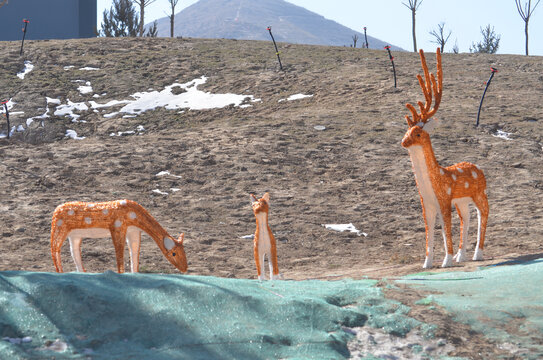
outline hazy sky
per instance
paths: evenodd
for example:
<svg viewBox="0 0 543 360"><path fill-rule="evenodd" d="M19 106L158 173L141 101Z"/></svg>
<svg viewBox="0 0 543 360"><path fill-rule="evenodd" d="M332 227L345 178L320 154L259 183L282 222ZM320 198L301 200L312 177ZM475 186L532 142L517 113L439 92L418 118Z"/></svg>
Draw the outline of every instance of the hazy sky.
<svg viewBox="0 0 543 360"><path fill-rule="evenodd" d="M452 34L444 50L450 52L456 41L461 52L468 52L471 44L482 39L480 28L490 24L501 37L498 53L507 54L525 54L524 22L516 10L515 0L423 0L416 17L417 45L427 51L433 51L437 46L429 32L437 27L439 23L444 22L446 31L452 30ZM408 50L413 50L411 31L411 12L402 3L409 0L286 0L291 3L305 8L357 31L363 32L363 26L367 27L368 34L377 38ZM530 55L543 55L543 3L537 7L530 20L529 32L530 38ZM146 23L165 16L169 9L169 0L157 0L146 8ZM113 0L98 0L98 26L101 22L103 10L111 7ZM180 0L176 8L176 12L199 1L197 0ZM238 0L246 2L259 0ZM346 45L352 40L346 38ZM268 24L263 24L263 32Z"/></svg>

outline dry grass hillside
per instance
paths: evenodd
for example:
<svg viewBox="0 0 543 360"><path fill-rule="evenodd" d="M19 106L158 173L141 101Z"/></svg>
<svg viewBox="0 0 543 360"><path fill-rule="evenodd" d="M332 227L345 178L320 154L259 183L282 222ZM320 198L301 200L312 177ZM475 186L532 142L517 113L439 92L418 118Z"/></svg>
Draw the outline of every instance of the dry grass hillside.
<svg viewBox="0 0 543 360"><path fill-rule="evenodd" d="M9 139L0 139L0 225L1 245L0 270L54 271L49 244L50 218L56 206L69 200L102 201L127 198L141 203L175 238L183 231L190 274L255 278L252 241L240 237L254 233L255 223L248 199L250 193L271 195L270 225L278 240L279 267L286 279L390 276L419 271L424 259L424 228L419 197L407 151L399 145L407 128L405 103L423 100L415 75L421 72L418 54L405 52L395 54L399 88L394 88L390 63L386 51L280 44L284 71L279 71L271 42L187 39L103 39L26 42L24 57L19 57L19 42L0 42L0 96L13 100L11 124L23 126ZM517 257L543 255L543 62L540 57L448 53L443 55L444 95L437 115L442 125L431 135L436 156L442 166L466 160L480 165L487 177L490 212L484 264ZM130 95L152 89L159 91L174 83L185 83L204 76L208 81L197 89L215 94L224 93L252 95L262 102L244 102L251 107L230 106L208 110L169 110L161 108L135 116L109 115L124 105L93 110L88 104L130 99ZM111 241L102 239L83 242L83 261L88 271L115 270L115 257ZM142 240L141 271L175 272L150 238ZM59 105L46 102L48 98L87 104L90 109L77 111L79 122L55 113ZM479 129L474 126L480 98L491 65L499 69L486 96ZM323 224L352 224L368 237L324 229ZM473 255L477 221L473 210L468 251ZM31 62L35 68L22 80L15 75L23 69L23 59ZM75 269L66 243L62 251L66 271ZM442 239L437 236L435 265L439 265L444 254ZM453 213L455 248L459 237L459 218ZM295 94L309 94L314 96L294 101L278 101ZM93 91L83 95L77 87L89 81ZM132 135L109 136L114 133L136 130L140 125L144 128ZM28 118L44 115L47 106L49 117L27 124ZM427 48L430 71L435 71L435 58ZM510 134L511 141L495 136L499 129ZM481 264L469 262L454 267L465 270ZM74 130L83 140L66 137L66 130ZM3 115L0 132L7 131ZM174 175L158 176L164 170ZM88 66L98 70L79 70Z"/></svg>

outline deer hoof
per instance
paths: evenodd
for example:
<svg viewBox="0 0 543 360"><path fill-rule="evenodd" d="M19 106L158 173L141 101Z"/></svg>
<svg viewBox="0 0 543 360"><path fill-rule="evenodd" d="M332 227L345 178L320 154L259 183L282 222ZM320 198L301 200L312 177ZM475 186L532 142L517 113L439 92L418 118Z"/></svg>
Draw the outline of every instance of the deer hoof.
<svg viewBox="0 0 543 360"><path fill-rule="evenodd" d="M453 257L453 260L457 262L462 262L466 261L466 254L464 249L459 249L458 253Z"/></svg>
<svg viewBox="0 0 543 360"><path fill-rule="evenodd" d="M442 266L443 268L452 266L453 261L453 257L452 254L447 254L443 261Z"/></svg>
<svg viewBox="0 0 543 360"><path fill-rule="evenodd" d="M477 247L473 257L473 261L479 261L483 260L483 250Z"/></svg>
<svg viewBox="0 0 543 360"><path fill-rule="evenodd" d="M424 269L428 269L432 268L433 262L433 258L427 256L424 263L423 267Z"/></svg>

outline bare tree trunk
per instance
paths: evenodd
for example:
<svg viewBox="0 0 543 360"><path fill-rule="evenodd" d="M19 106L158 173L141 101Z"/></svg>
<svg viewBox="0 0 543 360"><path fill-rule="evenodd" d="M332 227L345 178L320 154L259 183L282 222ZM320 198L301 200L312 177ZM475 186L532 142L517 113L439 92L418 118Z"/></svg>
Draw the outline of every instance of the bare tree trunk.
<svg viewBox="0 0 543 360"><path fill-rule="evenodd" d="M416 52L418 51L417 47L416 38L416 30L415 32L416 24L416 11L413 7L412 12L412 32L413 40L414 52Z"/></svg>
<svg viewBox="0 0 543 360"><path fill-rule="evenodd" d="M174 23L175 15L173 12L170 17L170 33L172 39L174 36Z"/></svg>
<svg viewBox="0 0 543 360"><path fill-rule="evenodd" d="M146 5L144 0L141 0L140 3L140 32L139 36L142 37L143 37L144 31L144 13L145 5Z"/></svg>
<svg viewBox="0 0 543 360"><path fill-rule="evenodd" d="M528 41L528 18L525 22L525 39L526 43L525 44L525 48L526 56L530 55L529 54Z"/></svg>

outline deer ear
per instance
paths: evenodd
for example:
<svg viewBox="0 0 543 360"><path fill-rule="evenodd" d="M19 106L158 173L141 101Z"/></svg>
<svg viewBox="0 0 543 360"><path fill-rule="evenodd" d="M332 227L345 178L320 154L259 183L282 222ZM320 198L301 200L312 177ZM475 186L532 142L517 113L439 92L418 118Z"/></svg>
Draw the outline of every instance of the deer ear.
<svg viewBox="0 0 543 360"><path fill-rule="evenodd" d="M423 129L424 130L429 133L433 131L439 124L438 120L434 118L432 118L424 124Z"/></svg>
<svg viewBox="0 0 543 360"><path fill-rule="evenodd" d="M173 248L174 248L175 244L173 240L167 236L166 236L163 240L164 247L169 251L170 250Z"/></svg>
<svg viewBox="0 0 543 360"><path fill-rule="evenodd" d="M264 200L269 203L270 196L269 193L265 193L262 198Z"/></svg>
<svg viewBox="0 0 543 360"><path fill-rule="evenodd" d="M183 244L184 238L184 233L181 233L177 241L178 244Z"/></svg>
<svg viewBox="0 0 543 360"><path fill-rule="evenodd" d="M258 202L258 200L255 195L251 194L250 195L250 199L251 207L254 203Z"/></svg>

